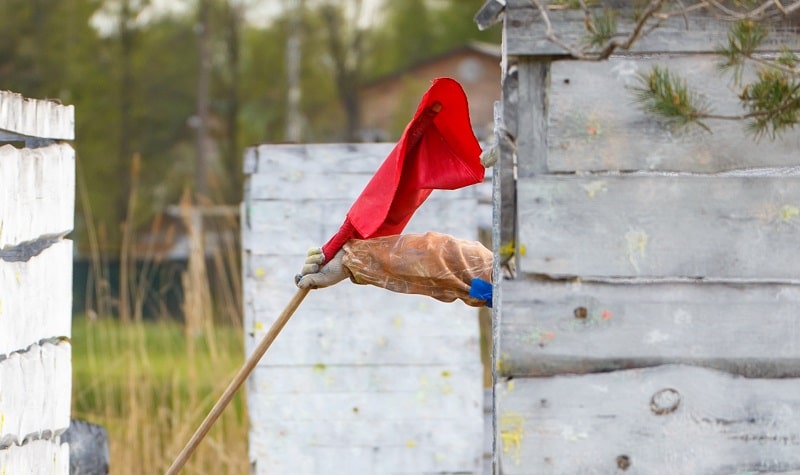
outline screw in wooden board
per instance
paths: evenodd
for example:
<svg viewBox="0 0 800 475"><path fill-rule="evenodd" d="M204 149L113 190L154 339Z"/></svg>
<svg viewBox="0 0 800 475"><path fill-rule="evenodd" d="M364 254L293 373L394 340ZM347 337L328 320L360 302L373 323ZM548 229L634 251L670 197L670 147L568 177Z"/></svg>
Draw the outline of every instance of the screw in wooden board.
<svg viewBox="0 0 800 475"><path fill-rule="evenodd" d="M627 455L620 455L616 457L616 461L617 465L620 470L625 471L631 466L631 461L629 456Z"/></svg>
<svg viewBox="0 0 800 475"><path fill-rule="evenodd" d="M666 388L656 392L651 398L650 407L652 412L657 415L665 415L674 412L680 404L681 397L679 392L675 389L671 388Z"/></svg>
<svg viewBox="0 0 800 475"><path fill-rule="evenodd" d="M581 307L576 307L574 310L574 315L576 318L584 320L588 317L588 311L586 307L580 306Z"/></svg>

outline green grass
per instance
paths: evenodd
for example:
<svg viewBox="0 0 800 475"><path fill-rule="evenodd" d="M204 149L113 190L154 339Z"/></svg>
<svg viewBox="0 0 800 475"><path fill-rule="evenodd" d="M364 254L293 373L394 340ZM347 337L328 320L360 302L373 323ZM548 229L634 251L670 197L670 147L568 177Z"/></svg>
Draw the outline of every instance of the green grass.
<svg viewBox="0 0 800 475"><path fill-rule="evenodd" d="M72 346L73 354L73 417L103 425L109 432L112 474L164 473L221 394L243 362L242 330L231 326L216 326L211 335L186 336L183 325L173 322L152 322L123 324L109 317L91 321L85 317L75 317L73 324ZM242 389L191 458L183 473L199 473L244 474L248 472L247 453L247 413Z"/></svg>

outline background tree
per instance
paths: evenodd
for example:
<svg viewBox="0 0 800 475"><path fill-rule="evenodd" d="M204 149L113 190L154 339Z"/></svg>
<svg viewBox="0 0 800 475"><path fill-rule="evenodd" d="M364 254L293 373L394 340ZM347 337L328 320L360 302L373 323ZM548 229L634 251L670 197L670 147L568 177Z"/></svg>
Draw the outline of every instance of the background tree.
<svg viewBox="0 0 800 475"><path fill-rule="evenodd" d="M191 118L197 114L198 74L201 64L197 41L198 5L208 4L208 105L207 134L212 145L208 165L208 194L214 202L235 204L241 200L241 166L243 147L258 143L284 141L288 117L287 40L298 24L303 25L303 52L299 65L299 84L291 84L303 92L298 105L302 118L302 142L339 141L355 137L358 85L426 59L475 38L499 41L499 31L479 32L471 20L483 0L344 1L306 0L308 6L298 14L289 1L277 3L282 7L262 17L252 16L264 2L239 0L187 0L163 10L162 3L145 0L5 0L0 3L0 87L38 98L56 98L75 106L79 183L88 199L78 209L74 236L80 253L87 252L91 227L98 245L110 255L118 254L124 225L134 233L148 228L154 216L178 201L184 188L195 182L196 137ZM137 208L127 217L132 157L140 156Z"/></svg>

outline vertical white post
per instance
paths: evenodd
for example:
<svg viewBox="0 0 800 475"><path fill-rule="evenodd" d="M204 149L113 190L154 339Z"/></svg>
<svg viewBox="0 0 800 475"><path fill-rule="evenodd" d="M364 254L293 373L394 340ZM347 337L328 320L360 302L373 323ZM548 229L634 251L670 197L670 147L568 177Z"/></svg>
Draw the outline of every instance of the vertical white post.
<svg viewBox="0 0 800 475"><path fill-rule="evenodd" d="M69 427L71 394L71 347L69 341L71 322L72 243L63 237L73 228L74 192L74 150L68 145L57 141L74 139L74 108L47 101L25 99L18 94L0 91L0 474L32 473L69 474L69 445L60 443L60 435Z"/></svg>

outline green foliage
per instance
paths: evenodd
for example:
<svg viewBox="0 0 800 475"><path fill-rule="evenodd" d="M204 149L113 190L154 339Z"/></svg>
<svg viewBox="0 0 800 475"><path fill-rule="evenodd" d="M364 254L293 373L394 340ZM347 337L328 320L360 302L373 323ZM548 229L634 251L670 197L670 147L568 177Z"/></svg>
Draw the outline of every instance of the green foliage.
<svg viewBox="0 0 800 475"><path fill-rule="evenodd" d="M640 86L631 88L635 94L635 99L646 112L656 115L665 119L670 123L680 126L694 123L708 130L708 128L700 119L708 113L706 101L700 96L691 92L688 88L684 79L665 68L656 66L648 73L643 73L638 76Z"/></svg>
<svg viewBox="0 0 800 475"><path fill-rule="evenodd" d="M617 17L616 11L606 8L597 13L592 13L587 17L586 24L586 28L589 34L584 39L584 43L589 47L601 48L607 44L617 32Z"/></svg>
<svg viewBox="0 0 800 475"><path fill-rule="evenodd" d="M764 41L767 36L767 29L761 24L748 19L735 22L729 31L727 37L727 44L720 46L717 50L717 54L721 55L721 60L718 64L719 69L724 72L733 70L737 81L740 79L743 65L745 64L745 60L753 54Z"/></svg>
<svg viewBox="0 0 800 475"><path fill-rule="evenodd" d="M733 22L727 36L727 42L717 49L720 60L717 66L720 72L733 74L734 84L741 87L738 97L747 113L736 116L715 115L710 112L709 107L702 97L691 92L683 79L656 65L650 73L639 76L639 86L632 88L637 101L645 112L661 117L677 125L696 124L709 131L703 119L745 120L747 129L757 140L765 136L775 139L781 131L794 127L800 120L800 71L797 67L800 60L795 53L785 48L773 59L756 53L768 38L769 32L765 24L746 18ZM745 66L756 65L755 78L743 84ZM738 2L736 6L743 8L753 8L762 2Z"/></svg>
<svg viewBox="0 0 800 475"><path fill-rule="evenodd" d="M0 0L0 87L37 98L55 98L76 107L76 146L80 185L89 199L77 208L75 239L80 252L87 251L89 228L94 228L105 253L117 253L132 180L131 167L134 154L141 156L141 173L133 225L138 230L147 229L152 217L167 205L176 203L183 190L193 184L196 152L193 122L199 66L195 2L187 13L140 18L141 8L153 2L126 0ZM210 134L216 149L211 163L210 198L214 202L237 203L241 198L241 159L244 147L258 143L283 141L287 114L286 43L296 10L278 12L267 24L242 23L237 7L251 3L231 0L209 0L211 61ZM397 71L473 39L499 42L500 28L479 32L472 19L484 0L415 0L399 2L386 0L370 23L360 25L364 55L354 80L361 83ZM322 142L342 139L345 116L331 72L330 45L318 7L320 2L309 0L302 16L301 110L305 121L303 130L305 142ZM357 4L356 0L326 2L342 10ZM354 25L342 23L343 30L353 31ZM341 15L342 22L352 22L351 16ZM103 12L103 21L97 22L97 12ZM102 32L91 25L103 23Z"/></svg>
<svg viewBox="0 0 800 475"><path fill-rule="evenodd" d="M752 116L747 128L758 138L766 135L774 139L781 130L792 128L800 121L800 84L797 80L796 76L780 70L764 67L757 72L757 80L750 84L745 86L740 95L740 99Z"/></svg>

